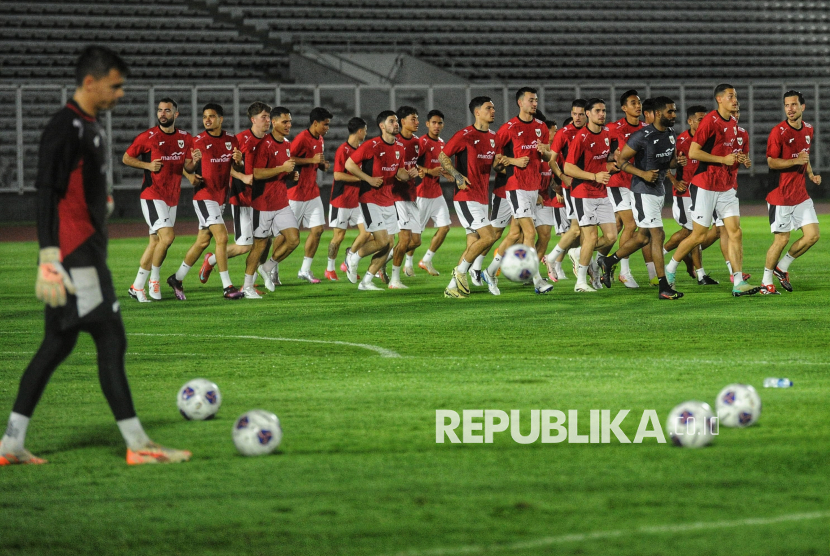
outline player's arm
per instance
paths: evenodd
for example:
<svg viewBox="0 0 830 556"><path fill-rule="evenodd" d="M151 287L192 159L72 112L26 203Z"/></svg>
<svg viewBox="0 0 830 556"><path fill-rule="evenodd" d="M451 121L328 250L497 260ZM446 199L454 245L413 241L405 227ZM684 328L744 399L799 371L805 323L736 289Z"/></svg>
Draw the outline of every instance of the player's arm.
<svg viewBox="0 0 830 556"><path fill-rule="evenodd" d="M235 166L231 168L231 176L236 179L241 181L247 185L252 185L253 181L253 174L246 174L242 171L238 171Z"/></svg>
<svg viewBox="0 0 830 556"><path fill-rule="evenodd" d="M334 179L337 181L348 182L353 183L357 183L361 181L361 179L349 173L334 171Z"/></svg>
<svg viewBox="0 0 830 556"><path fill-rule="evenodd" d="M809 152L801 151L796 158L785 159L769 157L767 158L767 162L770 169L775 170L782 170L797 166L808 165L808 170L811 170L809 159Z"/></svg>
<svg viewBox="0 0 830 556"><path fill-rule="evenodd" d="M621 171L634 175L639 177L648 183L653 183L659 175L659 170L651 170L645 171L635 167L630 161L638 152L631 147L627 143L620 152L621 166Z"/></svg>
<svg viewBox="0 0 830 556"><path fill-rule="evenodd" d="M295 163L294 159L288 159L283 165L272 168L254 168L253 173L253 178L256 180L267 180L284 173L290 173L294 171Z"/></svg>
<svg viewBox="0 0 830 556"><path fill-rule="evenodd" d="M452 178L455 182L457 187L461 190L467 189L467 187L470 183L468 179L459 172L454 166L450 158L443 150L439 155L439 161L442 167Z"/></svg>
<svg viewBox="0 0 830 556"><path fill-rule="evenodd" d="M188 172L187 170L183 170L183 175L194 187L201 184L203 180L201 175L195 173L195 167L193 172Z"/></svg>
<svg viewBox="0 0 830 556"><path fill-rule="evenodd" d="M721 157L722 156L713 155L704 151L701 145L693 141L690 146L689 153L689 158L698 161L711 164L722 164L726 166L730 166L734 165L736 158L734 153Z"/></svg>
<svg viewBox="0 0 830 556"><path fill-rule="evenodd" d="M814 173L811 165L809 162L807 163L806 174L807 178L811 180L815 185L820 185L822 180L820 175Z"/></svg>
<svg viewBox="0 0 830 556"><path fill-rule="evenodd" d="M155 173L159 172L163 165L162 159L157 159L150 162L144 162L137 158L130 156L126 151L122 158L122 163L130 167Z"/></svg>
<svg viewBox="0 0 830 556"><path fill-rule="evenodd" d="M350 173L371 186L377 188L382 186L383 182L383 177L377 177L377 178L370 176L361 170L361 169L355 161L350 158L347 158L345 166L346 170Z"/></svg>

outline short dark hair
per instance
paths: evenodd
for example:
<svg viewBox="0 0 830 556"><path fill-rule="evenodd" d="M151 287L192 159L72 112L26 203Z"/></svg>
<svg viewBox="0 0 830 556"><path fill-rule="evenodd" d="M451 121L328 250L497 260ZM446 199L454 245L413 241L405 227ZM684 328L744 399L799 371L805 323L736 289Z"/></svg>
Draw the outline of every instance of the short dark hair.
<svg viewBox="0 0 830 556"><path fill-rule="evenodd" d="M445 119L444 113L439 110L434 109L428 112L426 119L428 122L432 117L436 116L440 117L442 120Z"/></svg>
<svg viewBox="0 0 830 556"><path fill-rule="evenodd" d="M639 96L637 91L633 89L632 89L625 91L620 97L620 105L621 107L626 105L628 98L632 96Z"/></svg>
<svg viewBox="0 0 830 556"><path fill-rule="evenodd" d="M320 107L316 107L311 110L309 118L309 126L315 122L323 122L327 119L331 119L333 116L331 112L324 108Z"/></svg>
<svg viewBox="0 0 830 556"><path fill-rule="evenodd" d="M569 117L566 118L563 123L563 127L568 125L572 123L573 122L573 118L569 116Z"/></svg>
<svg viewBox="0 0 830 556"><path fill-rule="evenodd" d="M528 93L537 94L537 90L535 88L529 87L521 87L516 93L516 100L517 102L523 97L525 93Z"/></svg>
<svg viewBox="0 0 830 556"><path fill-rule="evenodd" d="M247 114L248 118L252 118L258 115L264 111L268 112L270 116L271 106L265 103L257 101L253 103L249 106L247 110Z"/></svg>
<svg viewBox="0 0 830 556"><path fill-rule="evenodd" d="M376 122L378 126L391 116L397 116L395 112L391 110L385 110L381 112L377 115Z"/></svg>
<svg viewBox="0 0 830 556"><path fill-rule="evenodd" d="M158 101L158 104L164 103L168 103L173 105L175 111L177 111L178 107L177 102L172 99L172 98L168 97L164 97Z"/></svg>
<svg viewBox="0 0 830 556"><path fill-rule="evenodd" d="M212 110L216 112L218 116L223 117L224 115L222 106L216 103L207 103L202 110L202 114L208 110Z"/></svg>
<svg viewBox="0 0 830 556"><path fill-rule="evenodd" d="M798 97L799 104L805 104L805 101L803 96L802 93L796 90L788 90L788 91L784 93L782 101L789 97L796 96Z"/></svg>
<svg viewBox="0 0 830 556"><path fill-rule="evenodd" d="M722 94L722 93L728 89L734 89L734 87L730 84L725 83L721 83L714 88L714 95L713 93L714 98L716 98Z"/></svg>
<svg viewBox="0 0 830 556"><path fill-rule="evenodd" d="M687 119L692 118L696 114L700 112L707 113L710 111L705 106L701 105L694 105L687 108L686 113Z"/></svg>
<svg viewBox="0 0 830 556"><path fill-rule="evenodd" d="M367 127L366 121L361 118L357 117L352 117L348 122L347 126L349 135L352 135L356 133L360 130Z"/></svg>
<svg viewBox="0 0 830 556"><path fill-rule="evenodd" d="M80 87L87 75L91 75L96 80L100 79L108 75L112 69L115 69L124 76L129 75L129 69L125 61L117 54L112 50L106 47L97 45L89 45L80 54L76 62L75 69L75 75L76 85Z"/></svg>
<svg viewBox="0 0 830 556"><path fill-rule="evenodd" d="M655 108L655 99L651 98L646 98L642 103L642 111L645 112L654 112Z"/></svg>
<svg viewBox="0 0 830 556"><path fill-rule="evenodd" d="M586 112L592 110L595 105L600 104L606 104L604 99L596 97L586 100L586 104L585 108Z"/></svg>
<svg viewBox="0 0 830 556"><path fill-rule="evenodd" d="M558 125L555 119L545 119L544 121L546 126L550 128L551 127L558 127Z"/></svg>
<svg viewBox="0 0 830 556"><path fill-rule="evenodd" d="M491 98L487 96L478 96L473 98L470 102L468 106L471 113L474 114L475 110L479 108L484 104L488 102L492 102Z"/></svg>
<svg viewBox="0 0 830 556"><path fill-rule="evenodd" d="M270 117L273 119L279 116L284 114L291 115L291 111L287 107L281 106L276 106L271 109L270 113Z"/></svg>
<svg viewBox="0 0 830 556"><path fill-rule="evenodd" d="M588 100L581 98L580 98L573 100L571 108L581 108L585 109L587 105Z"/></svg>
<svg viewBox="0 0 830 556"><path fill-rule="evenodd" d="M665 96L659 96L654 99L654 111L661 110L665 110L669 104L676 104L674 100L669 97Z"/></svg>
<svg viewBox="0 0 830 556"><path fill-rule="evenodd" d="M417 109L411 106L400 106L396 112L396 114L399 120L402 120L407 117L413 114L417 116L419 115Z"/></svg>

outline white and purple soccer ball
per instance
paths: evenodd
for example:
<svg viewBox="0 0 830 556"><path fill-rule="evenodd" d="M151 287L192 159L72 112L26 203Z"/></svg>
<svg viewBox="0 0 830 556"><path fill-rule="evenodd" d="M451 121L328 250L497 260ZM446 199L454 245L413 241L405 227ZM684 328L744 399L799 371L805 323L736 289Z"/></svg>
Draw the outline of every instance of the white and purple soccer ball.
<svg viewBox="0 0 830 556"><path fill-rule="evenodd" d="M279 419L275 414L261 409L254 409L244 413L235 421L232 432L233 441L238 451L245 456L256 456L271 453L280 445L282 437L282 431Z"/></svg>
<svg viewBox="0 0 830 556"><path fill-rule="evenodd" d="M539 273L539 260L535 248L521 244L516 244L511 246L506 250L502 259L500 268L503 275L510 281L522 283L531 283L535 275Z"/></svg>
<svg viewBox="0 0 830 556"><path fill-rule="evenodd" d="M756 422L760 416L762 407L761 400L756 390L751 385L741 384L730 384L720 391L716 399L715 406L719 420L724 426L741 428L750 426Z"/></svg>
<svg viewBox="0 0 830 556"><path fill-rule="evenodd" d="M675 446L691 448L698 448L708 445L718 432L718 424L712 409L707 403L698 401L687 401L678 405L671 410L666 421L666 431Z"/></svg>
<svg viewBox="0 0 830 556"><path fill-rule="evenodd" d="M187 420L208 420L214 418L220 408L222 401L222 397L218 387L215 383L203 378L198 378L187 382L179 391L177 397L177 405L180 412Z"/></svg>

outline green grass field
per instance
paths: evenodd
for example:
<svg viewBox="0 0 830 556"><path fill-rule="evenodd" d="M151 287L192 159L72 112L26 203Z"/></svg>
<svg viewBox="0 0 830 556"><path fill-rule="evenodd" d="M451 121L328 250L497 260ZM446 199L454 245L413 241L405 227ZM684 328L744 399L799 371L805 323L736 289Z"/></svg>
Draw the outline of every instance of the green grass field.
<svg viewBox="0 0 830 556"><path fill-rule="evenodd" d="M702 288L680 273L678 287L687 297L676 302L658 301L655 288L628 290L619 284L592 295L573 293L574 279L556 284L552 295L535 296L530 288L502 281L498 299L480 288L467 300L443 299L442 292L463 243L462 229L454 228L434 263L443 274L436 279L419 270L406 291L360 292L345 280L313 286L297 281L298 252L280 267L285 286L261 300L222 300L218 275L203 287L194 269L184 283L188 301L177 302L163 285L164 301L138 305L126 296L146 239L111 241L110 258L129 339L127 366L138 413L151 436L163 444L193 450L193 459L184 465L127 467L123 444L97 382L94 345L83 335L73 355L56 372L29 427L27 447L50 464L0 469L0 554L213 555L530 555L541 554L642 555L827 554L830 519L830 407L828 248L826 239L790 268L794 292L770 297L731 298L727 273L717 246L704 253L705 267L722 285ZM754 384L764 400L759 424L744 430L724 429L705 450L683 450L649 438L638 444L530 444L515 444L508 432L496 434L493 444L437 444L434 412L439 409L520 409L524 419L532 409L580 410L579 432L587 434L590 409L632 410L620 428L632 439L644 409L655 409L663 422L672 406L692 398L713 403L718 390L732 381ZM0 422L5 422L20 376L41 341L43 311L33 295L36 243L1 243L0 256L3 284L0 300ZM235 417L252 407L274 411L281 419L285 438L278 454L250 459L237 455L229 434ZM203 375L221 387L224 403L215 421L187 422L176 412L175 395L184 381ZM745 268L759 284L764 254L771 239L765 218L744 218ZM162 270L162 279L175 271L193 237L178 237ZM787 376L796 383L789 389L761 389L765 376ZM632 257L632 270L642 285L648 282L640 254ZM371 344L401 355L387 358L372 350L336 342ZM328 231L312 269L323 276ZM231 260L231 277L241 284L243 261Z"/></svg>

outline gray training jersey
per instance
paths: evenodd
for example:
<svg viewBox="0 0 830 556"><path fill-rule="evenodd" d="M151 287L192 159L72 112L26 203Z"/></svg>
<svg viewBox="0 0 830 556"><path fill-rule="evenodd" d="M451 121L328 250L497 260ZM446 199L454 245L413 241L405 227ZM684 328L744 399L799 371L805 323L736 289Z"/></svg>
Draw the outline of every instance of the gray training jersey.
<svg viewBox="0 0 830 556"><path fill-rule="evenodd" d="M666 191L664 184L666 180L666 174L674 157L676 139L673 127L661 132L651 124L631 134L626 144L636 151L633 164L636 168L644 171L659 170L659 176L656 182L652 184L646 182L636 175L632 175L631 190L635 193L657 195L664 196Z"/></svg>

